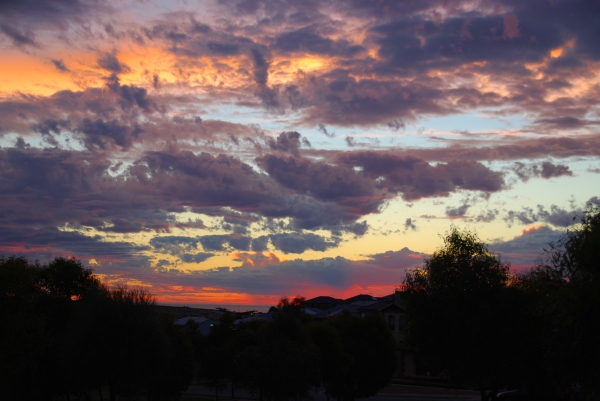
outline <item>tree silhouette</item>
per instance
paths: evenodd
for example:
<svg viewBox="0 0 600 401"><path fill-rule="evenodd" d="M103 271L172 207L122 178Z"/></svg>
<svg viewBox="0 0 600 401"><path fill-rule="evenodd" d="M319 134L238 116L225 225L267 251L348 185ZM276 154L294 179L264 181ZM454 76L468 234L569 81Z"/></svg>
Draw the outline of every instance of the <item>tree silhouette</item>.
<svg viewBox="0 0 600 401"><path fill-rule="evenodd" d="M173 326L171 321L158 315L152 295L142 289L129 289L125 287L119 287L113 290L105 289L93 297L87 297L80 305L70 325L70 329L65 339L65 354L73 381L87 390L107 385L109 389L109 400L114 401L118 395L129 397L145 395L151 400L158 399L162 400L177 399L181 392L187 388L193 377L194 358L191 346Z"/></svg>
<svg viewBox="0 0 600 401"><path fill-rule="evenodd" d="M350 315L346 315L323 324L331 324L337 331L341 344L341 354L340 349L331 333L327 334L335 350L327 350L322 342L315 339L320 346L323 362L323 370L330 369L330 371L324 371L323 381L327 394L341 401L349 401L374 395L389 383L396 368L396 352L395 341L392 334L383 318L377 315L370 315L363 318Z"/></svg>
<svg viewBox="0 0 600 401"><path fill-rule="evenodd" d="M408 273L404 282L404 291L407 313L408 339L415 349L419 359L432 371L446 374L456 383L477 383L482 400L495 399L497 391L503 385L518 380L518 368L528 354L522 344L528 340L522 337L529 329L526 308L520 304L521 298L518 287L510 286L509 266L489 251L483 242L473 233L453 227L444 238L444 245L425 261L424 267Z"/></svg>
<svg viewBox="0 0 600 401"><path fill-rule="evenodd" d="M321 385L325 388L325 392L328 397L332 395L330 390L340 387L340 383L345 383L353 362L352 356L344 350L340 332L337 327L329 322L314 322L309 327L312 341L319 350L320 364L319 372Z"/></svg>
<svg viewBox="0 0 600 401"><path fill-rule="evenodd" d="M240 363L243 368L245 386L262 399L276 401L291 400L302 400L310 398L309 389L318 383L318 349L311 343L309 333L294 309L281 308L272 322L264 324L256 324L249 326L255 333L244 333L246 345Z"/></svg>
<svg viewBox="0 0 600 401"><path fill-rule="evenodd" d="M540 295L538 299L539 312L550 321L551 327L546 333L549 345L547 359L554 380L564 388L577 388L582 399L597 399L600 395L600 327L600 231L600 205L589 204L581 219L565 233L556 244L550 244L545 261L527 276L527 281Z"/></svg>
<svg viewBox="0 0 600 401"><path fill-rule="evenodd" d="M204 383L215 389L215 397L218 401L219 395L219 390L225 387L228 382L232 382L232 387L234 384L235 372L234 370L236 342L233 324L234 316L229 313L225 313L220 319L219 324L214 326L208 336L206 344L199 359L199 374Z"/></svg>
<svg viewBox="0 0 600 401"><path fill-rule="evenodd" d="M46 320L37 307L41 297L37 283L38 271L40 267L38 264L29 264L25 258L13 257L6 258L0 256L0 315L2 319L0 326L0 399L9 400L29 397L34 398L37 394L37 386L32 386L28 384L29 379L36 374L40 354L50 344Z"/></svg>

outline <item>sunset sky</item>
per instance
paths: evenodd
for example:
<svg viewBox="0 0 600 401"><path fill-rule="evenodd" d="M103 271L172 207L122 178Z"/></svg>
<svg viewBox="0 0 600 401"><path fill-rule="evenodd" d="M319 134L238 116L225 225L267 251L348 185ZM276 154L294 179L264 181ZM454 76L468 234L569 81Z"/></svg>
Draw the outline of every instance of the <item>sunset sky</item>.
<svg viewBox="0 0 600 401"><path fill-rule="evenodd" d="M360 293L388 295L401 283L406 270L418 265L443 243L441 237L452 225L474 231L518 271L532 265L548 243L556 240L588 202L600 203L600 0L334 0L322 1L184 0L3 0L0 6L0 255L17 255L44 262L58 255L78 257L108 284L146 285L161 303L233 305L272 305L283 295L348 297Z"/></svg>

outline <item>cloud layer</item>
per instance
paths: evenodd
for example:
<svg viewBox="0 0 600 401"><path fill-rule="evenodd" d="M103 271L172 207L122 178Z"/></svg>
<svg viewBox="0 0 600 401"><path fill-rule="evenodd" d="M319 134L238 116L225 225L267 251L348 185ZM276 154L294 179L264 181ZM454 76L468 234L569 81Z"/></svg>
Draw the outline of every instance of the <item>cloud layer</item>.
<svg viewBox="0 0 600 401"><path fill-rule="evenodd" d="M424 244L413 253L401 242L434 230L434 217L498 228L505 236L530 224L548 224L496 247L524 265L532 250L515 245L553 238L557 228L570 226L574 214L584 210L572 199L599 196L581 183L594 173L600 153L600 51L597 45L600 4L584 0L514 2L510 0L424 1L275 1L225 0L180 4L71 0L11 0L0 3L0 196L0 252L44 259L60 254L90 259L110 279L157 285L165 296L177 297L170 287L219 288L206 293L284 294L297 291L385 288L399 284L398 271L431 250ZM397 236L397 250L356 253L392 234ZM522 187L535 183L553 188L545 204Z"/></svg>

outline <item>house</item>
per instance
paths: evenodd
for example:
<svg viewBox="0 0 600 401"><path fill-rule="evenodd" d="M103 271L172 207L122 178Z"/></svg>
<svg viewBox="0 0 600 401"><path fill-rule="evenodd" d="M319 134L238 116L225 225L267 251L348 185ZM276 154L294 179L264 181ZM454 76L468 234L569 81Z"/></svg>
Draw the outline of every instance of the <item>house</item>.
<svg viewBox="0 0 600 401"><path fill-rule="evenodd" d="M341 305L345 305L347 303L343 300L327 296L319 296L311 299L305 302L305 306L309 308L316 308L325 311Z"/></svg>

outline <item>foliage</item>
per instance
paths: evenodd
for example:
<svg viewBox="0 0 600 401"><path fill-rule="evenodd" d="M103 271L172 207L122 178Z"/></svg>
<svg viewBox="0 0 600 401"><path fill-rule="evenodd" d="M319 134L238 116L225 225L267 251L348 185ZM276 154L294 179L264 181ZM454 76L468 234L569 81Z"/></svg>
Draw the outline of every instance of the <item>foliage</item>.
<svg viewBox="0 0 600 401"><path fill-rule="evenodd" d="M379 315L370 315L363 318L356 316L346 315L323 324L335 328L335 333L326 328L313 330L314 340L320 347L323 362L323 383L328 394L339 400L349 401L374 395L389 383L396 368L396 350L395 341L392 334L384 320ZM315 336L322 335L322 339Z"/></svg>
<svg viewBox="0 0 600 401"><path fill-rule="evenodd" d="M425 261L424 267L407 274L404 282L408 330L408 339L415 349L419 358L434 372L443 373L456 383L475 383L479 388L483 400L487 399L486 389L491 389L490 395L493 400L499 387L518 380L518 368L521 364L530 365L526 360L528 339L522 335L529 331L528 317L522 303L523 299L517 287L510 286L509 266L488 250L475 234L452 227L444 238L444 245Z"/></svg>
<svg viewBox="0 0 600 401"><path fill-rule="evenodd" d="M49 339L47 335L47 326L44 317L37 309L41 295L38 290L37 283L38 264L29 264L26 259L14 257L6 258L0 257L0 315L3 321L0 325L0 399L15 399L21 392L20 388L28 377L32 376L36 370L37 362L40 354L49 344ZM26 387L25 392L31 393Z"/></svg>
<svg viewBox="0 0 600 401"><path fill-rule="evenodd" d="M524 278L529 286L536 288L538 294L538 313L548 321L550 325L545 334L548 346L547 363L555 382L572 394L583 399L597 399L600 395L600 326L600 230L600 206L588 203L588 208L578 222L571 227L567 231L556 244L550 244L545 261Z"/></svg>
<svg viewBox="0 0 600 401"><path fill-rule="evenodd" d="M4 322L0 327L0 398L4 400L23 399L49 400L72 394L89 396L90 391L108 385L111 390L110 399L114 400L118 394L130 397L145 395L150 400L176 400L191 382L194 364L193 352L185 334L175 330L171 319L156 313L152 296L144 290L121 287L111 290L103 286L97 278L76 259L56 258L48 264L30 263L25 258L7 257L0 259L0 312Z"/></svg>
<svg viewBox="0 0 600 401"><path fill-rule="evenodd" d="M311 343L307 329L292 309L288 310L283 308L275 317L272 322L258 326L254 339L254 344L244 350L242 364L245 374L245 381L246 387L263 399L276 401L291 400L302 400L310 398L309 389L318 382L318 352L315 346Z"/></svg>
<svg viewBox="0 0 600 401"><path fill-rule="evenodd" d="M80 261L74 258L69 258L57 257L45 267L39 270L39 278L38 284L41 290L52 298L56 298L68 300L77 300L100 287L100 282L98 278L93 275L93 271L84 267Z"/></svg>

